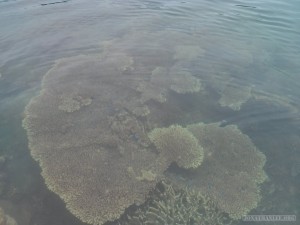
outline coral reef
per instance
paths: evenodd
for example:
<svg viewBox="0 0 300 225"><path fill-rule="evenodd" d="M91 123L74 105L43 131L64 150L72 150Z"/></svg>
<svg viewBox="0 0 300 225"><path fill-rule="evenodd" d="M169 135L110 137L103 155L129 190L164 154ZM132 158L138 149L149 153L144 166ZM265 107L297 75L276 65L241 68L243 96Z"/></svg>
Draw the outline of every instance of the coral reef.
<svg viewBox="0 0 300 225"><path fill-rule="evenodd" d="M58 107L61 110L67 112L73 112L78 111L81 107L90 105L92 101L92 99L90 98L84 98L80 96L76 95L62 95L61 97L61 101Z"/></svg>
<svg viewBox="0 0 300 225"><path fill-rule="evenodd" d="M153 70L151 74L150 81L145 81L140 83L137 88L137 91L141 92L141 102L145 102L151 99L162 103L166 101L167 90L169 86L168 75L168 70L162 67L158 67Z"/></svg>
<svg viewBox="0 0 300 225"><path fill-rule="evenodd" d="M166 101L166 92L165 88L164 88L157 86L154 84L146 82L142 82L138 85L137 90L137 91L141 92L141 96L140 100L143 104L144 103L150 100L154 100L158 102L162 103Z"/></svg>
<svg viewBox="0 0 300 225"><path fill-rule="evenodd" d="M42 170L42 174L49 189L59 195L64 201L68 209L76 216L85 222L93 224L102 224L119 218L126 208L135 203L143 203L148 192L153 189L165 170L169 165L164 161L160 161L155 150L148 147L150 141L147 135L149 130L146 125L126 107L128 100L137 93L133 91L132 80L124 78L124 69L132 64L132 60L123 54L107 55L100 60L95 56L79 56L60 60L44 77L42 90L39 96L33 98L26 108L23 125L27 132L31 154L39 163ZM136 174L132 177L128 172L127 167L131 167ZM65 98L62 108L62 96L72 96ZM86 98L92 99L92 104L85 104L91 102ZM133 102L131 107L135 108ZM136 106L140 106L139 101Z"/></svg>
<svg viewBox="0 0 300 225"><path fill-rule="evenodd" d="M188 93L198 92L201 90L202 86L200 80L192 75L190 72L181 70L178 68L172 68L171 72L172 76L171 84L170 89L176 92L181 94Z"/></svg>
<svg viewBox="0 0 300 225"><path fill-rule="evenodd" d="M187 169L190 168L196 168L200 166L203 160L203 148L198 144L198 140L194 137L192 133L185 128L178 125L173 125L167 128L156 128L149 133L149 137L159 151L162 156L171 162L176 162L179 166Z"/></svg>
<svg viewBox="0 0 300 225"><path fill-rule="evenodd" d="M134 171L133 167L129 166L127 169L128 176L131 176L129 177L134 178L140 181L155 181L157 177L157 174L154 173L150 170L146 171L148 170L141 169L140 174L142 175L138 176L137 174L139 174L135 171Z"/></svg>
<svg viewBox="0 0 300 225"><path fill-rule="evenodd" d="M150 145L150 141L146 133L145 134L145 129L143 123L127 112L123 110L117 114L113 117L110 117L111 122L110 127L111 131L119 138L125 141L128 139L130 139L144 147L148 147Z"/></svg>
<svg viewBox="0 0 300 225"><path fill-rule="evenodd" d="M35 160L39 162L45 182L50 190L58 194L72 213L83 221L92 224L100 224L118 219L125 209L136 203L140 204L144 202L147 195L163 177L163 172L175 161L184 168L195 168L201 164L203 157L202 148L198 145L198 141L187 129L175 126L166 129L163 137L169 138L169 145L159 154L150 141L148 134L153 127L147 123L147 116L150 112L148 105L142 102L140 92L136 90L137 85L141 83L140 72L145 68L124 53L106 51L103 55L79 56L58 60L51 70L44 76L41 93L30 101L26 108L23 126L27 132L31 154ZM158 69L152 72L154 81L165 69ZM169 86L160 88L161 92L154 93L164 93L171 84L167 81ZM181 79L176 82L181 93L184 88L180 86ZM143 89L142 97L145 93L154 91L149 89ZM185 78L195 81L193 77L186 74ZM148 81L147 87L158 84ZM183 81L185 85L192 85L192 83ZM161 146L161 142L157 140L157 146ZM175 150L172 146L180 147ZM155 137L155 130L151 135Z"/></svg>
<svg viewBox="0 0 300 225"><path fill-rule="evenodd" d="M256 207L260 199L260 193L259 184L266 180L266 175L263 169L266 160L264 154L259 151L254 145L248 136L242 133L236 126L232 125L221 127L219 123L207 124L200 123L189 125L187 128L199 141L203 147L205 160L200 167L196 169L191 173L185 174L182 178L171 172L167 172L167 177L174 182L183 185L188 183L191 189L198 191L212 198L221 210L229 214L231 218L238 219L247 213L252 209Z"/></svg>
<svg viewBox="0 0 300 225"><path fill-rule="evenodd" d="M82 55L58 60L51 70L44 76L41 93L30 101L26 109L23 125L27 132L31 154L39 163L42 170L42 175L49 189L59 195L70 211L82 221L96 225L115 220L131 205L144 203L148 194L163 177L173 178L164 173L174 161L190 176L183 179L195 190L210 196L222 210L231 214L248 211L257 201L257 184L264 179L263 173L260 178L256 173L262 169L256 164L260 161L250 161L254 157L243 160L240 154L240 148L247 150L252 149L252 143L242 138L247 144L237 143L237 148L230 148L230 143L217 134L202 139L197 136L197 132L191 127L186 128L176 125L166 128L155 128L172 124L175 120L166 122L162 120L152 122L149 118L164 115L163 103L172 95L198 92L202 89L201 80L194 76L200 71L187 69L202 54L200 48L195 51L190 47L199 44L199 39L184 34L168 32L154 32L151 36L147 33L122 37L105 48L102 55ZM231 156L258 169L252 171L247 166L239 171L236 163L230 164L225 162L228 157L220 158L222 154L227 153ZM247 205L244 200L240 201L241 207L230 203L240 199L240 195L232 196L231 191L245 191L247 199L255 199ZM228 191L219 201L217 195L227 186L220 182L226 179L233 183L228 183ZM149 43L155 39L154 48L140 48L142 43ZM243 135L228 136L234 143ZM219 154L211 148L226 148L226 151ZM215 189L209 190L209 182L213 182ZM166 49L158 48L162 43L166 43ZM240 187L241 182L248 185ZM227 131L227 127L219 129ZM165 37L172 36L171 40ZM223 206L226 202L229 206ZM255 183L250 183L255 179Z"/></svg>
<svg viewBox="0 0 300 225"><path fill-rule="evenodd" d="M158 176L150 170L149 171L145 170L142 169L141 171L142 175L135 178L141 181L152 181L156 180L156 176Z"/></svg>
<svg viewBox="0 0 300 225"><path fill-rule="evenodd" d="M180 225L195 225L193 224L202 225L228 225L232 223L232 221L227 214L221 212L210 198L200 193L186 189L180 189L172 185L161 182L158 186L144 206L137 209L134 213L127 215L127 220L120 224L125 225Z"/></svg>
<svg viewBox="0 0 300 225"><path fill-rule="evenodd" d="M142 117L146 118L150 113L150 111L147 105L140 102L138 98L133 98L129 100L128 100L126 104L126 106L124 103L120 103L127 111L131 113L135 116L138 117Z"/></svg>
<svg viewBox="0 0 300 225"><path fill-rule="evenodd" d="M201 81L197 78L192 75L189 71L183 70L177 66L172 66L169 70L162 67L158 67L153 70L150 79L150 81L146 81L139 83L136 90L141 92L141 102L144 103L151 99L162 103L166 101L166 96L170 90L174 91L180 94L199 92L202 88Z"/></svg>
<svg viewBox="0 0 300 225"><path fill-rule="evenodd" d="M221 93L221 97L219 100L219 104L224 107L226 106L230 108L235 111L239 111L242 105L243 104L249 100L252 97L251 92L251 87L245 86L238 86L228 83L225 87Z"/></svg>

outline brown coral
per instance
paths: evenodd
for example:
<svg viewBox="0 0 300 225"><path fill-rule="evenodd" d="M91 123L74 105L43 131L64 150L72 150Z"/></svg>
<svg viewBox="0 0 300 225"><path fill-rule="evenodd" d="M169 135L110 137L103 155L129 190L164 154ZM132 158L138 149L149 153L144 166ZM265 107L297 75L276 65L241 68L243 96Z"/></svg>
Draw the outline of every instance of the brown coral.
<svg viewBox="0 0 300 225"><path fill-rule="evenodd" d="M131 79L124 79L124 69L132 65L132 59L124 54L106 55L102 58L93 56L79 56L61 60L46 74L43 80L43 86L40 95L31 100L26 109L23 125L27 131L31 153L34 159L38 161L42 169L42 174L49 189L58 194L66 203L67 208L75 215L83 221L93 224L99 224L119 218L126 208L135 203L143 203L148 192L153 188L161 177L164 170L169 166L167 161L161 161L155 151L148 147L147 128L135 114L126 108L127 99L131 99L135 94ZM134 103L130 109L135 109ZM132 171L136 173L132 177Z"/></svg>
<svg viewBox="0 0 300 225"><path fill-rule="evenodd" d="M204 149L205 155L205 159L201 166L191 173L186 176L183 180L178 178L175 174L168 173L168 177L171 177L174 182L182 183L184 186L187 182L193 190L197 190L211 197L223 211L228 213L232 218L236 219L240 218L252 209L256 207L260 199L259 188L258 184L262 183L266 178L263 168L265 161L265 157L254 145L248 136L242 133L236 126L232 125L220 127L218 123L208 124L199 123L191 125L187 127L199 141Z"/></svg>
<svg viewBox="0 0 300 225"><path fill-rule="evenodd" d="M159 151L162 156L171 162L176 162L179 166L187 169L190 168L196 168L202 164L203 158L203 148L199 145L197 140L190 131L178 125L173 125L167 128L156 128L149 133L149 137Z"/></svg>

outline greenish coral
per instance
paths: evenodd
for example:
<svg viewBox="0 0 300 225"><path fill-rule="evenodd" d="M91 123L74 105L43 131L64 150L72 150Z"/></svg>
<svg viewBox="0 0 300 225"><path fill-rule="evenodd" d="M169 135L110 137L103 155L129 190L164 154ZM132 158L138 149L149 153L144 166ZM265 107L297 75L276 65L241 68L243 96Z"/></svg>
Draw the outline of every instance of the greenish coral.
<svg viewBox="0 0 300 225"><path fill-rule="evenodd" d="M148 202L143 206L139 208L133 213L127 216L127 220L120 223L123 225L185 225L226 225L231 224L232 220L224 213L219 210L214 202L208 197L200 193L186 189L180 189L168 184L162 182L152 194Z"/></svg>
<svg viewBox="0 0 300 225"><path fill-rule="evenodd" d="M196 168L200 166L203 160L203 149L198 143L198 141L189 130L178 125L173 125L167 128L156 128L150 132L148 136L162 155L165 158L171 162L176 162L180 167L188 169L189 168Z"/></svg>

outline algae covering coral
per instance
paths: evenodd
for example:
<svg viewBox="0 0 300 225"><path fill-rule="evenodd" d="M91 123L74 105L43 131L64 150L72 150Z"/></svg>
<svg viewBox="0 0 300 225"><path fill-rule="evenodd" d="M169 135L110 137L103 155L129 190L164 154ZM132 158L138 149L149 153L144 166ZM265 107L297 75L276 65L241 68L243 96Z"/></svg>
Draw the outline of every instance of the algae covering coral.
<svg viewBox="0 0 300 225"><path fill-rule="evenodd" d="M134 212L128 215L126 221L120 223L123 225L191 225L227 225L232 224L233 220L228 217L228 215L219 210L215 203L208 197L198 192L186 189L181 189L170 184L163 182L158 185L156 190L151 194L151 198L141 207L140 207Z"/></svg>
<svg viewBox="0 0 300 225"><path fill-rule="evenodd" d="M175 183L183 185L188 184L192 190L199 191L208 196L215 201L218 207L223 211L229 214L232 219L239 219L250 211L256 207L261 198L259 184L265 181L266 175L263 169L265 162L265 156L257 149L248 136L244 134L234 125L221 127L219 123L207 124L200 123L187 126L187 128L199 141L203 147L205 159L200 167L191 172L185 172L180 176L169 171L166 176Z"/></svg>

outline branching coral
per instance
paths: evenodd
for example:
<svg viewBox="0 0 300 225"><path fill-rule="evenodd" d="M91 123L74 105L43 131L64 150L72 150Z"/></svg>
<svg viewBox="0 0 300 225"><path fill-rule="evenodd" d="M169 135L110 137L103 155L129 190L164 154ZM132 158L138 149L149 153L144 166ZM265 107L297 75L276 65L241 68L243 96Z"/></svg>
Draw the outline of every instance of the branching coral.
<svg viewBox="0 0 300 225"><path fill-rule="evenodd" d="M156 190L152 193L151 198L147 201L145 205L127 217L127 221L122 224L127 225L180 225L195 225L193 224L202 225L225 225L231 224L232 220L224 213L222 213L211 199L198 192L193 191L186 189L180 189L165 183L161 183Z"/></svg>
<svg viewBox="0 0 300 225"><path fill-rule="evenodd" d="M157 128L153 130L149 133L149 137L164 158L168 159L171 162L176 162L180 167L187 168L196 168L202 164L203 158L203 148L198 144L198 140L194 137L192 133L185 128L178 125L173 125L167 128Z"/></svg>

